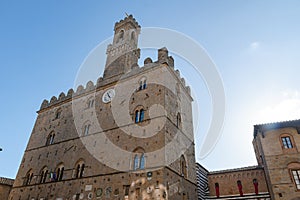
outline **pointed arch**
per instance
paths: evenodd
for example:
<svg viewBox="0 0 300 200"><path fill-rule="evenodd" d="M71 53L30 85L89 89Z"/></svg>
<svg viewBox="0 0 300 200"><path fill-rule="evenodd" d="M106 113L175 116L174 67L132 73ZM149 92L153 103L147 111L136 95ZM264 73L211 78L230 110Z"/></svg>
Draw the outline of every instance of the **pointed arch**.
<svg viewBox="0 0 300 200"><path fill-rule="evenodd" d="M49 135L47 137L46 142L46 146L54 144L55 132L53 131L51 131Z"/></svg>
<svg viewBox="0 0 300 200"><path fill-rule="evenodd" d="M83 159L79 159L76 163L74 167L75 171L74 172L74 176L72 177L77 178L82 178L84 174L85 166L85 161Z"/></svg>
<svg viewBox="0 0 300 200"><path fill-rule="evenodd" d="M46 181L46 180L48 173L48 168L49 167L45 166L41 169L40 174L40 181L38 182L43 183L47 182Z"/></svg>
<svg viewBox="0 0 300 200"><path fill-rule="evenodd" d="M86 121L83 125L82 129L82 133L81 136L86 136L90 134L91 128L91 122L90 121Z"/></svg>
<svg viewBox="0 0 300 200"><path fill-rule="evenodd" d="M176 118L176 124L177 128L181 129L182 125L182 120L181 115L178 111Z"/></svg>
<svg viewBox="0 0 300 200"><path fill-rule="evenodd" d="M24 180L23 185L30 185L33 177L33 170L32 169L28 170L28 171L25 176Z"/></svg>
<svg viewBox="0 0 300 200"><path fill-rule="evenodd" d="M55 119L59 119L61 117L62 109L60 108L58 108L55 113Z"/></svg>
<svg viewBox="0 0 300 200"><path fill-rule="evenodd" d="M117 43L121 42L124 38L124 34L125 32L123 29L119 31L117 35L117 39L116 43Z"/></svg>
<svg viewBox="0 0 300 200"><path fill-rule="evenodd" d="M133 114L134 112L134 122L137 123L143 122L145 118L145 110L143 106L141 105L140 105L135 108Z"/></svg>
<svg viewBox="0 0 300 200"><path fill-rule="evenodd" d="M147 79L144 75L143 77L139 79L138 84L139 82L139 86L138 90L142 90L146 89L147 85Z"/></svg>
<svg viewBox="0 0 300 200"><path fill-rule="evenodd" d="M145 154L145 150L141 147L137 147L133 152L133 170L145 169L146 159Z"/></svg>
<svg viewBox="0 0 300 200"><path fill-rule="evenodd" d="M56 181L61 181L63 179L64 171L64 165L65 164L61 163L57 165L56 170Z"/></svg>
<svg viewBox="0 0 300 200"><path fill-rule="evenodd" d="M186 160L184 156L185 155L181 155L180 160L180 172L183 177L187 178L187 167Z"/></svg>

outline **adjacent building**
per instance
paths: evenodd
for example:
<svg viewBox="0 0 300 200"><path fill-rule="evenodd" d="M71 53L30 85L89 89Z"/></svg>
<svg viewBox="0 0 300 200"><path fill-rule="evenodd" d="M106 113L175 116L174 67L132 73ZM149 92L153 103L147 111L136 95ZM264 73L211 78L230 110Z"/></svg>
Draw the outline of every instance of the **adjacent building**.
<svg viewBox="0 0 300 200"><path fill-rule="evenodd" d="M1 200L5 200L8 199L9 194L11 190L12 186L14 182L14 180L12 179L1 177L0 178L0 198Z"/></svg>
<svg viewBox="0 0 300 200"><path fill-rule="evenodd" d="M253 143L255 154L257 159L258 165L254 166L236 169L231 169L213 172L209 172L208 175L209 195L202 199L256 199L265 200L269 199L276 200L296 200L300 199L300 153L298 149L300 146L300 120L292 120L294 121L289 121L256 125L254 127L254 136Z"/></svg>

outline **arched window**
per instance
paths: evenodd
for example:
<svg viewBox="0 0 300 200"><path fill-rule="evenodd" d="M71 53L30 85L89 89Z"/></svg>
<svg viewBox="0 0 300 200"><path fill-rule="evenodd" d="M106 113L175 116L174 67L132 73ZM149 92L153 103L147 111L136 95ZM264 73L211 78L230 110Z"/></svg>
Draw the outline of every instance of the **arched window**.
<svg viewBox="0 0 300 200"><path fill-rule="evenodd" d="M239 179L237 182L237 184L240 195L241 196L243 196L242 183Z"/></svg>
<svg viewBox="0 0 300 200"><path fill-rule="evenodd" d="M216 197L220 197L219 187L219 183L215 183L215 189Z"/></svg>
<svg viewBox="0 0 300 200"><path fill-rule="evenodd" d="M55 134L56 133L52 132L48 135L46 143L46 146L51 145L54 143Z"/></svg>
<svg viewBox="0 0 300 200"><path fill-rule="evenodd" d="M134 160L134 170L137 170L139 167L139 159L138 155L135 155Z"/></svg>
<svg viewBox="0 0 300 200"><path fill-rule="evenodd" d="M82 161L77 162L77 163L75 167L75 173L74 177L77 178L82 178L84 173L84 169L85 167L84 161L80 160Z"/></svg>
<svg viewBox="0 0 300 200"><path fill-rule="evenodd" d="M142 122L144 119L144 110L142 108L140 111L140 117L139 121Z"/></svg>
<svg viewBox="0 0 300 200"><path fill-rule="evenodd" d="M26 174L23 185L30 185L33 177L33 172L31 168Z"/></svg>
<svg viewBox="0 0 300 200"><path fill-rule="evenodd" d="M143 122L144 120L145 111L142 107L141 109L137 109L135 112L135 123Z"/></svg>
<svg viewBox="0 0 300 200"><path fill-rule="evenodd" d="M139 116L140 114L139 110L136 110L135 113L135 123L138 123L140 118Z"/></svg>
<svg viewBox="0 0 300 200"><path fill-rule="evenodd" d="M297 190L300 190L300 163L296 162L295 162L288 164L288 168L290 172L290 175L294 183Z"/></svg>
<svg viewBox="0 0 300 200"><path fill-rule="evenodd" d="M145 156L143 153L140 158L140 169L144 169L145 167Z"/></svg>
<svg viewBox="0 0 300 200"><path fill-rule="evenodd" d="M139 90L143 90L146 89L147 85L147 82L146 77L142 77L139 82Z"/></svg>
<svg viewBox="0 0 300 200"><path fill-rule="evenodd" d="M176 124L177 128L181 128L181 122L182 124L181 120L181 116L180 113L177 113L177 119L175 120L177 120Z"/></svg>
<svg viewBox="0 0 300 200"><path fill-rule="evenodd" d="M91 125L90 123L86 123L83 128L83 132L82 135L85 136L89 134Z"/></svg>
<svg viewBox="0 0 300 200"><path fill-rule="evenodd" d="M289 149L293 148L292 139L292 137L286 134L285 134L281 136L281 141L283 150L284 149Z"/></svg>
<svg viewBox="0 0 300 200"><path fill-rule="evenodd" d="M117 43L123 40L124 36L124 30L121 30L118 34L118 36Z"/></svg>
<svg viewBox="0 0 300 200"><path fill-rule="evenodd" d="M92 108L94 105L94 98L90 98L87 103L87 108Z"/></svg>
<svg viewBox="0 0 300 200"><path fill-rule="evenodd" d="M46 181L46 180L48 173L48 169L49 168L45 167L41 170L40 177L40 183L45 183Z"/></svg>
<svg viewBox="0 0 300 200"><path fill-rule="evenodd" d="M133 170L144 169L145 169L145 158L144 149L143 149L140 147L139 147L134 151L133 164Z"/></svg>
<svg viewBox="0 0 300 200"><path fill-rule="evenodd" d="M180 159L180 171L182 176L187 177L187 168L186 161L183 155L182 155Z"/></svg>
<svg viewBox="0 0 300 200"><path fill-rule="evenodd" d="M133 30L131 33L131 39L134 43L135 39L135 32Z"/></svg>
<svg viewBox="0 0 300 200"><path fill-rule="evenodd" d="M255 191L256 196L258 193L258 183L257 179L253 179L253 183Z"/></svg>
<svg viewBox="0 0 300 200"><path fill-rule="evenodd" d="M56 111L55 115L55 119L59 119L61 115L62 110L60 108Z"/></svg>
<svg viewBox="0 0 300 200"><path fill-rule="evenodd" d="M61 181L63 178L64 170L64 166L65 165L61 164L59 165L58 166L56 172L56 181Z"/></svg>

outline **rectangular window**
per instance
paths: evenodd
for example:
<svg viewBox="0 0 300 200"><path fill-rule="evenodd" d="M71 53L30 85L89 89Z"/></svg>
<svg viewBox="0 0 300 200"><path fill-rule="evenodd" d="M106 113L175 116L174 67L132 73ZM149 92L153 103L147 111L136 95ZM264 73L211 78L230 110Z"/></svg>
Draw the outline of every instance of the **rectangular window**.
<svg viewBox="0 0 300 200"><path fill-rule="evenodd" d="M289 136L286 136L281 138L282 139L282 143L284 148L287 149L293 148L291 141Z"/></svg>
<svg viewBox="0 0 300 200"><path fill-rule="evenodd" d="M292 170L292 174L294 179L294 181L298 190L300 190L300 170Z"/></svg>

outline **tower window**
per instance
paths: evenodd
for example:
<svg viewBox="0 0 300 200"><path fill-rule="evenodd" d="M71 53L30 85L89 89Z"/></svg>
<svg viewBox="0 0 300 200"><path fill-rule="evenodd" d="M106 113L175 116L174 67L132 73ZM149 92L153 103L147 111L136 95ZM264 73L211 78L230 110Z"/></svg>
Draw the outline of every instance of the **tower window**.
<svg viewBox="0 0 300 200"><path fill-rule="evenodd" d="M181 128L181 122L182 124L181 117L180 113L178 113L177 116L177 123L176 124L177 128Z"/></svg>
<svg viewBox="0 0 300 200"><path fill-rule="evenodd" d="M284 149L289 149L293 148L293 146L291 140L289 136L283 136L285 137L281 137L282 144Z"/></svg>
<svg viewBox="0 0 300 200"><path fill-rule="evenodd" d="M138 148L134 151L135 153L133 159L133 170L145 169L145 164L146 160L144 152L144 149L143 149L139 147L140 148Z"/></svg>
<svg viewBox="0 0 300 200"><path fill-rule="evenodd" d="M84 173L85 165L83 161L81 161L76 165L75 174L75 178L82 178Z"/></svg>
<svg viewBox="0 0 300 200"><path fill-rule="evenodd" d="M90 127L91 125L90 124L86 124L84 127L83 134L83 136L85 136L89 134Z"/></svg>
<svg viewBox="0 0 300 200"><path fill-rule="evenodd" d="M139 84L139 90L143 90L146 89L147 85L147 82L145 77L144 77L140 79Z"/></svg>
<svg viewBox="0 0 300 200"><path fill-rule="evenodd" d="M140 114L139 119L140 117L139 121L142 122L144 119L144 110L142 109L140 110Z"/></svg>
<svg viewBox="0 0 300 200"><path fill-rule="evenodd" d="M140 111L136 110L135 115L135 123L138 123L140 118L139 116L139 112Z"/></svg>
<svg viewBox="0 0 300 200"><path fill-rule="evenodd" d="M145 157L143 153L140 158L140 169L144 169L145 167Z"/></svg>
<svg viewBox="0 0 300 200"><path fill-rule="evenodd" d="M61 115L61 111L62 113L61 109L59 109L56 111L55 118L55 119L59 119Z"/></svg>
<svg viewBox="0 0 300 200"><path fill-rule="evenodd" d="M55 134L56 133L52 132L48 135L46 143L46 146L51 145L54 143Z"/></svg>
<svg viewBox="0 0 300 200"><path fill-rule="evenodd" d="M294 182L296 186L297 189L300 190L300 169L296 170L293 170L291 171L293 176Z"/></svg>
<svg viewBox="0 0 300 200"><path fill-rule="evenodd" d="M63 178L64 171L64 167L65 166L61 165L57 168L56 175L56 179L57 181L61 181Z"/></svg>
<svg viewBox="0 0 300 200"><path fill-rule="evenodd" d="M134 41L135 41L135 34L134 30L131 34L131 40Z"/></svg>
<svg viewBox="0 0 300 200"><path fill-rule="evenodd" d="M46 181L46 179L48 174L48 170L45 166L41 171L40 176L40 183L45 183Z"/></svg>
<svg viewBox="0 0 300 200"><path fill-rule="evenodd" d="M134 165L133 169L136 170L141 169L145 169L145 157L144 152L140 157L137 153L134 157Z"/></svg>
<svg viewBox="0 0 300 200"><path fill-rule="evenodd" d="M32 170L29 170L27 173L25 178L24 181L23 185L30 185L33 177L33 173Z"/></svg>
<svg viewBox="0 0 300 200"><path fill-rule="evenodd" d="M124 30L121 30L118 35L117 43L123 40L124 34Z"/></svg>
<svg viewBox="0 0 300 200"><path fill-rule="evenodd" d="M144 121L144 116L145 112L144 109L139 109L141 110L136 110L135 113L135 123L138 123Z"/></svg>
<svg viewBox="0 0 300 200"><path fill-rule="evenodd" d="M88 108L92 108L94 105L94 99L89 99L87 105Z"/></svg>
<svg viewBox="0 0 300 200"><path fill-rule="evenodd" d="M137 170L139 167L139 160L138 155L135 155L134 160L134 170Z"/></svg>
<svg viewBox="0 0 300 200"><path fill-rule="evenodd" d="M180 168L181 172L180 170L182 176L186 178L187 176L187 168L186 161L183 155L182 155L180 159Z"/></svg>

